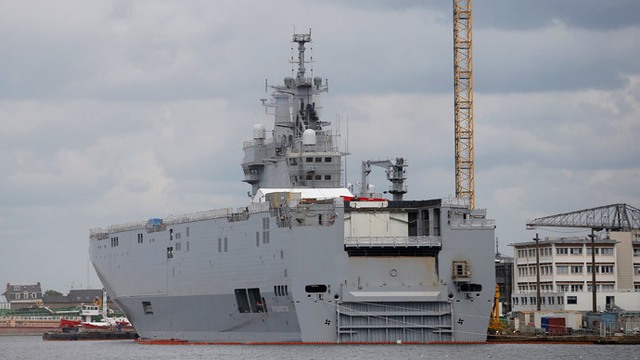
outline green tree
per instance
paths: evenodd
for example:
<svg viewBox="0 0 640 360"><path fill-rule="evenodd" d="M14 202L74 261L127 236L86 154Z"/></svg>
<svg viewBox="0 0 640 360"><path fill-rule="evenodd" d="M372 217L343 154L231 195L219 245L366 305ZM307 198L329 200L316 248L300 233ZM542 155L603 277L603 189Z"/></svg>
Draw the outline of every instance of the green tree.
<svg viewBox="0 0 640 360"><path fill-rule="evenodd" d="M48 290L44 293L43 297L56 296L62 296L63 294L57 291L53 290Z"/></svg>

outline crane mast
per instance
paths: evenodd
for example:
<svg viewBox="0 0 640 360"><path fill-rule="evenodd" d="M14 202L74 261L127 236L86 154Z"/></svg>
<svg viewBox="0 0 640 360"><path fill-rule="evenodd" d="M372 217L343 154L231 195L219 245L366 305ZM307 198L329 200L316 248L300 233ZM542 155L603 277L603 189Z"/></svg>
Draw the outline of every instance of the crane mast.
<svg viewBox="0 0 640 360"><path fill-rule="evenodd" d="M473 104L473 67L472 44L472 0L453 0L454 56L454 113L455 159L455 177L456 197L468 199L470 208L475 209L474 147Z"/></svg>

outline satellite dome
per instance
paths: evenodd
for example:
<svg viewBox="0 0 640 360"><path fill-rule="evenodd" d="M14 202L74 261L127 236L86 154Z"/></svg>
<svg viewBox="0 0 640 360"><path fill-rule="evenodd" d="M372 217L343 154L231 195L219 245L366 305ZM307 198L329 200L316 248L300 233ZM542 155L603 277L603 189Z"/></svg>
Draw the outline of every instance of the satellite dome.
<svg viewBox="0 0 640 360"><path fill-rule="evenodd" d="M314 130L310 129L306 129L303 133L302 138L303 145L316 145L316 133Z"/></svg>
<svg viewBox="0 0 640 360"><path fill-rule="evenodd" d="M254 140L264 140L266 137L266 129L264 125L260 123L258 123L254 125L253 130L253 136Z"/></svg>
<svg viewBox="0 0 640 360"><path fill-rule="evenodd" d="M284 78L284 82L286 87L289 88L291 88L293 84L293 78L288 76Z"/></svg>

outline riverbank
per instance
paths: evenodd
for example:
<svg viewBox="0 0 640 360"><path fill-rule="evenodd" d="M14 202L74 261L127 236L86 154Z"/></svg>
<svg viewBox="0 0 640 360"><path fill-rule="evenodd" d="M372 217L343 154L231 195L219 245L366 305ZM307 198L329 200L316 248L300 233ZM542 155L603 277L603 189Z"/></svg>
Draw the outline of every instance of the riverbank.
<svg viewBox="0 0 640 360"><path fill-rule="evenodd" d="M509 335L489 335L486 343L493 344L525 343L529 344L542 343L548 344L550 343L565 344L599 344L614 345L618 344L623 345L635 345L640 344L640 335L624 336L608 336L584 335L550 336L545 335L537 336Z"/></svg>
<svg viewBox="0 0 640 360"><path fill-rule="evenodd" d="M0 327L0 336L40 336L44 333L48 331L53 331L59 328L56 326L54 327Z"/></svg>

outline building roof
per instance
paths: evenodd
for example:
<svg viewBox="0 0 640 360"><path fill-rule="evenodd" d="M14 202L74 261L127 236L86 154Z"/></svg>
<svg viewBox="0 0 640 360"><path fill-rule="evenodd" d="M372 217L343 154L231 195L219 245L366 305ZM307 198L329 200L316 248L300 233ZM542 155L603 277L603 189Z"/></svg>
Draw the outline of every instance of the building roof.
<svg viewBox="0 0 640 360"><path fill-rule="evenodd" d="M32 285L20 285L7 283L6 290L3 294L7 300L7 301L12 302L19 300L23 302L26 300L29 301L33 301L42 299L42 291L40 282ZM26 298L21 297L18 299L15 294L24 294L29 293L29 297L25 299ZM35 297L31 295L35 293Z"/></svg>
<svg viewBox="0 0 640 360"><path fill-rule="evenodd" d="M88 302L86 303L93 302L95 298L102 299L102 289L78 289L76 290L71 290L67 296L71 302Z"/></svg>
<svg viewBox="0 0 640 360"><path fill-rule="evenodd" d="M576 237L547 237L539 241L539 245L562 244L570 245L585 244L591 244L591 239L587 237ZM593 241L597 244L606 244L613 245L617 243L618 241L612 239L604 238L597 238ZM533 241L523 242L510 244L510 246L516 247L535 246L537 242Z"/></svg>
<svg viewBox="0 0 640 360"><path fill-rule="evenodd" d="M495 262L496 264L501 263L512 263L514 262L514 258L500 253L497 253L495 256Z"/></svg>

